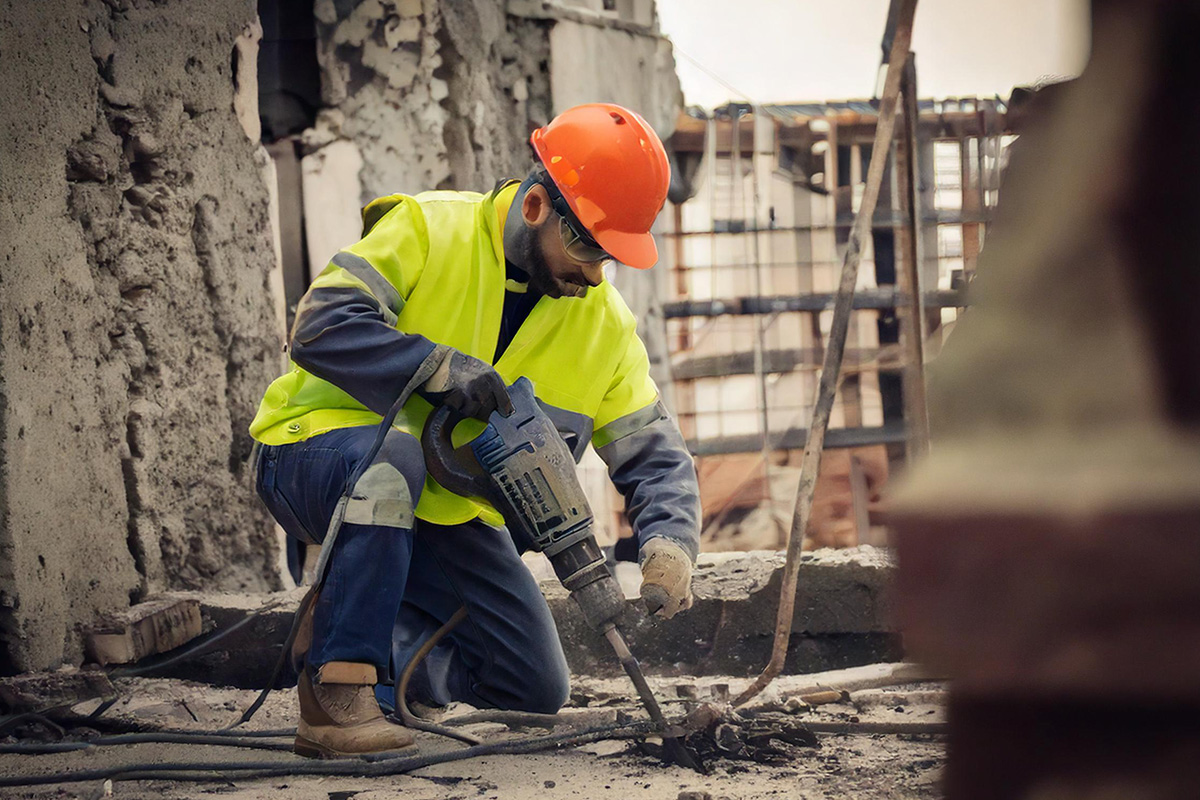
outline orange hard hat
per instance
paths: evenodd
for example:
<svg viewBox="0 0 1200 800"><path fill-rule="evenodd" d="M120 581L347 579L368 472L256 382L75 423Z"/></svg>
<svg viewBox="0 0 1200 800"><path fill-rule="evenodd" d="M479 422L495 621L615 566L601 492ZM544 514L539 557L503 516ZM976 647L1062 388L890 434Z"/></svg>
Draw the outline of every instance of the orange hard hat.
<svg viewBox="0 0 1200 800"><path fill-rule="evenodd" d="M643 118L631 110L609 103L594 103L576 106L561 113L547 125L534 131L531 137L532 146L573 213L598 245L616 260L638 269L648 269L656 263L659 254L650 229L666 200L670 179L668 159L659 137Z"/></svg>

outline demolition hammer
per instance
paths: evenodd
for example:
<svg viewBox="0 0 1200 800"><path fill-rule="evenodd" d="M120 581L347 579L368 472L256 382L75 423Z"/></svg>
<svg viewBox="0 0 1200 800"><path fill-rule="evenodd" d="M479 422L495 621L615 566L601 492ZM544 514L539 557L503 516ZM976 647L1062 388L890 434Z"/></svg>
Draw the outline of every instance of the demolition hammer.
<svg viewBox="0 0 1200 800"><path fill-rule="evenodd" d="M696 762L677 738L666 736L666 721L637 661L616 624L625 609L625 598L594 537L592 512L577 476L573 454L536 400L531 382L522 376L508 389L515 410L508 418L494 411L483 433L468 443L455 448L450 435L463 416L444 406L435 410L428 420L422 439L429 473L442 486L458 494L485 499L501 512L510 530L548 557L559 580L578 604L589 625L604 634L633 683L652 720L664 730L664 752L674 763L698 770Z"/></svg>

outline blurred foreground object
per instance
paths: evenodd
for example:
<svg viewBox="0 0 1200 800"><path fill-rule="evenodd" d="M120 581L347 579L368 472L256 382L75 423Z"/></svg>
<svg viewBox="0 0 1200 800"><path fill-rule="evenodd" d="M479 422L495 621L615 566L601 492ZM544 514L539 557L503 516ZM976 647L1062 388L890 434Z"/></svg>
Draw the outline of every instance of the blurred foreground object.
<svg viewBox="0 0 1200 800"><path fill-rule="evenodd" d="M1031 114L1029 131L1015 149L998 221L972 289L979 306L963 317L930 376L933 452L897 499L895 516L901 622L912 657L952 676L947 798L1192 798L1200 796L1200 351L1198 319L1200 234L1193 195L1200 184L1200 117L1188 101L1200 76L1200 8L1188 2L1095 2L1093 59L1084 75Z"/></svg>

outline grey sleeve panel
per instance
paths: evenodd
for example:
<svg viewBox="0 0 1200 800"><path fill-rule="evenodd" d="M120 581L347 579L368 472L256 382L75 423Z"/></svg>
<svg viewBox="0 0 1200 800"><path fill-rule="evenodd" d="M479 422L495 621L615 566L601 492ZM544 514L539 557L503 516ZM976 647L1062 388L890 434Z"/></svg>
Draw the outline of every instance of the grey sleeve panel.
<svg viewBox="0 0 1200 800"><path fill-rule="evenodd" d="M657 401L649 406L619 418L596 430L592 437L593 444L597 447L602 447L642 429L655 422L665 419L669 420L670 416L661 400Z"/></svg>
<svg viewBox="0 0 1200 800"><path fill-rule="evenodd" d="M298 366L342 389L369 409L381 415L386 413L408 380L417 373L423 362L434 350L434 343L419 334L407 334L387 322L378 298L361 287L311 287L299 303L290 344L290 356Z"/></svg>
<svg viewBox="0 0 1200 800"><path fill-rule="evenodd" d="M385 321L394 327L405 304L404 300L397 289L365 259L352 253L342 251L334 255L330 262L345 270L363 282L374 296L383 305Z"/></svg>
<svg viewBox="0 0 1200 800"><path fill-rule="evenodd" d="M625 498L627 515L640 544L659 535L680 544L694 562L698 553L701 516L697 477L692 457L677 426L669 416L663 416L619 438L597 447L597 452L606 463L612 481Z"/></svg>

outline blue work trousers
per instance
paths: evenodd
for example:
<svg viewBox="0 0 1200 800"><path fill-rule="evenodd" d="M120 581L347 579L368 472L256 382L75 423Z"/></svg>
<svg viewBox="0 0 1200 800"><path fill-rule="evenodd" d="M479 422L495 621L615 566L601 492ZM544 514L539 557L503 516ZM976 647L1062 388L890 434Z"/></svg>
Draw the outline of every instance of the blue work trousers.
<svg viewBox="0 0 1200 800"><path fill-rule="evenodd" d="M552 616L538 587L507 530L475 521L448 527L416 520L413 529L345 523L337 539L314 613L313 642L306 661L313 669L329 661L369 662L394 681L417 648L461 606L466 606L469 616L422 662L409 687L410 696L434 705L460 700L475 706L553 713L567 700L570 676ZM373 426L337 429L294 444L260 447L256 489L268 508L287 534L312 544L321 542L350 475L367 456L378 430ZM425 465L420 443L410 435L392 429L375 461L392 464L405 479L414 506L425 482ZM391 688L380 685L376 692L385 708L392 706Z"/></svg>

